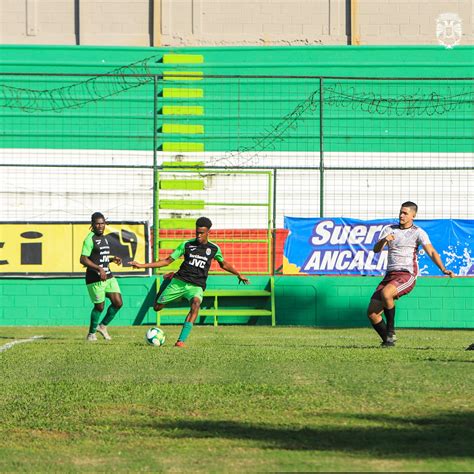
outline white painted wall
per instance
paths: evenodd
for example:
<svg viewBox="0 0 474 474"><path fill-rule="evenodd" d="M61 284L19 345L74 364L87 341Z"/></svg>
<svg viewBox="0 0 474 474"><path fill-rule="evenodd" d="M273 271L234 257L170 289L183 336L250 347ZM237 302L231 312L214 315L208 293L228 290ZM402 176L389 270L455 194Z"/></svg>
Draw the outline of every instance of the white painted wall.
<svg viewBox="0 0 474 474"><path fill-rule="evenodd" d="M29 167L0 166L0 221L41 221L88 220L92 212L99 210L112 220L153 220L153 191L152 154L148 152L132 152L93 150L56 150L4 149L0 152L0 165L17 163L36 165ZM401 203L407 200L415 201L419 206L419 218L447 218L474 219L474 172L461 169L474 166L474 153L431 154L375 153L325 153L325 166L359 166L379 168L374 170L326 170L324 176L324 215L329 216L343 216L363 219L396 217ZM207 203L227 203L228 205L206 205L205 210L183 211L160 210L160 217L197 217L207 214L215 223L215 228L266 228L268 217L268 179L266 175L234 174L231 170L238 161L235 155L229 157L222 153L188 153L179 158L185 161L204 160L207 166L230 167L227 173L200 173L205 182L205 191L160 191L160 199L203 200ZM318 153L297 153L289 154L264 153L240 156L241 160L256 168L277 167L276 190L276 227L283 227L283 216L320 217L320 178L318 168L310 170L302 167L319 165ZM404 170L408 165L414 167L451 167L451 170ZM160 152L158 162L174 160L174 156ZM67 164L84 167L40 167L39 165ZM149 168L121 169L132 162ZM400 169L395 171L383 170L380 162ZM240 205L244 203L258 203L260 207ZM110 166L105 168L94 167L98 163ZM173 179L168 172L165 179ZM283 169L290 165L294 169Z"/></svg>
<svg viewBox="0 0 474 474"><path fill-rule="evenodd" d="M74 8L74 0L0 0L0 44L75 44L78 37L82 45L139 46L207 46L340 44L349 44L349 23L354 27L352 40L357 44L372 45L437 44L436 21L441 13L456 13L462 20L462 45L473 44L473 2L468 0L358 0L353 4L352 21L349 17L349 0L80 0L78 12Z"/></svg>

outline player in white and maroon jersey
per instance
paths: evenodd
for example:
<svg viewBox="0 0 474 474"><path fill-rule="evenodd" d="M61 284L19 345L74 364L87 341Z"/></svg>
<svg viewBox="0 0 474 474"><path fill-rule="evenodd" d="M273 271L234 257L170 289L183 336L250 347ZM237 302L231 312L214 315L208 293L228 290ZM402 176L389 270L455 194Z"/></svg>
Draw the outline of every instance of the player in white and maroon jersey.
<svg viewBox="0 0 474 474"><path fill-rule="evenodd" d="M394 347L396 338L394 322L395 318L395 300L411 292L415 285L418 274L418 261L417 257L419 245L423 248L432 260L439 268L443 274L453 277L453 272L446 269L439 255L431 243L426 232L417 226L413 222L417 212L417 206L414 202L406 201L401 206L398 225L389 225L382 230L380 237L373 250L376 254L381 252L386 245L388 246L388 261L386 275L373 294L370 301L367 313L372 325L382 340L382 347ZM382 317L382 311L385 315L386 324Z"/></svg>

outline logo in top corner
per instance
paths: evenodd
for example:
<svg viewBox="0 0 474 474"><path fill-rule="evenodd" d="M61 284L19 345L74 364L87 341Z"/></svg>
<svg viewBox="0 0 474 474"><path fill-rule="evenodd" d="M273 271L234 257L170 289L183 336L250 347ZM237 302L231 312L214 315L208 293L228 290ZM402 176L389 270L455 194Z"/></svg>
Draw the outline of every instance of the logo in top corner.
<svg viewBox="0 0 474 474"><path fill-rule="evenodd" d="M460 43L462 35L462 21L458 14L454 13L443 13L438 16L436 23L436 35L439 43L445 46L448 50L452 48Z"/></svg>
<svg viewBox="0 0 474 474"><path fill-rule="evenodd" d="M206 250L206 255L208 255L208 257L211 253L211 249L209 248L207 249Z"/></svg>

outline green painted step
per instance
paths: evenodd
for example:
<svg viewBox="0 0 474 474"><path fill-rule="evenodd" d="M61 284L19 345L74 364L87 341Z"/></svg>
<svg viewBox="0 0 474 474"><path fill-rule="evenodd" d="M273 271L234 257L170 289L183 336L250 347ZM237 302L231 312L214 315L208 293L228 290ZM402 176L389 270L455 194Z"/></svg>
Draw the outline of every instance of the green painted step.
<svg viewBox="0 0 474 474"><path fill-rule="evenodd" d="M202 200L159 200L159 209L177 209L181 210L198 209L204 209L206 203Z"/></svg>
<svg viewBox="0 0 474 474"><path fill-rule="evenodd" d="M204 181L200 180L186 180L177 179L173 180L159 180L159 188L165 190L204 190Z"/></svg>
<svg viewBox="0 0 474 474"><path fill-rule="evenodd" d="M162 106L162 115L203 115L204 111L204 107L200 106Z"/></svg>
<svg viewBox="0 0 474 474"><path fill-rule="evenodd" d="M230 297L234 296L239 297L243 296L247 297L251 297L270 296L272 292L264 290L235 290L215 289L209 289L204 292L204 297L212 297L216 296L221 297Z"/></svg>
<svg viewBox="0 0 474 474"><path fill-rule="evenodd" d="M162 129L162 133L167 134L204 134L204 125L186 124L163 124Z"/></svg>
<svg viewBox="0 0 474 474"><path fill-rule="evenodd" d="M203 98L204 94L204 90L197 88L163 88L162 94L164 98L181 98L185 99L196 98Z"/></svg>
<svg viewBox="0 0 474 474"><path fill-rule="evenodd" d="M162 146L163 151L168 152L204 152L204 143L186 142L164 142Z"/></svg>
<svg viewBox="0 0 474 474"><path fill-rule="evenodd" d="M168 218L166 219L160 219L158 223L159 229L168 230L170 229L175 230L179 230L183 229L185 230L190 229L194 229L195 225L196 219L182 218Z"/></svg>
<svg viewBox="0 0 474 474"><path fill-rule="evenodd" d="M163 168L200 168L204 167L204 162L186 161L171 161L173 162L164 161L162 164Z"/></svg>
<svg viewBox="0 0 474 474"><path fill-rule="evenodd" d="M165 54L163 57L163 64L196 64L203 63L204 59L203 55L189 54Z"/></svg>
<svg viewBox="0 0 474 474"><path fill-rule="evenodd" d="M218 310L214 309L200 309L199 314L201 316L213 316L217 314L218 317L223 316L272 316L272 312L270 310L254 309L219 309ZM161 316L178 316L182 315L185 316L189 312L189 308L165 308L159 312Z"/></svg>
<svg viewBox="0 0 474 474"><path fill-rule="evenodd" d="M163 75L163 79L167 81L198 81L203 79L203 72L199 71L164 71Z"/></svg>

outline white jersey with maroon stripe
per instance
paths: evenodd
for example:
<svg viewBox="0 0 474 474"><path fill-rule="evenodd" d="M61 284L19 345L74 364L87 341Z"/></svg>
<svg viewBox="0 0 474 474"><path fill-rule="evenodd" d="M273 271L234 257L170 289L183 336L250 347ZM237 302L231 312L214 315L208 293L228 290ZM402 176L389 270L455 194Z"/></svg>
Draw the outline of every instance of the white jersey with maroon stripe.
<svg viewBox="0 0 474 474"><path fill-rule="evenodd" d="M387 243L388 247L388 257L387 272L398 271L407 271L416 276L418 273L418 266L417 253L420 245L427 245L431 243L427 234L424 230L414 225L409 228L405 229L400 228L399 225L389 225L382 230L379 239L383 238L390 234L394 234L395 238Z"/></svg>

